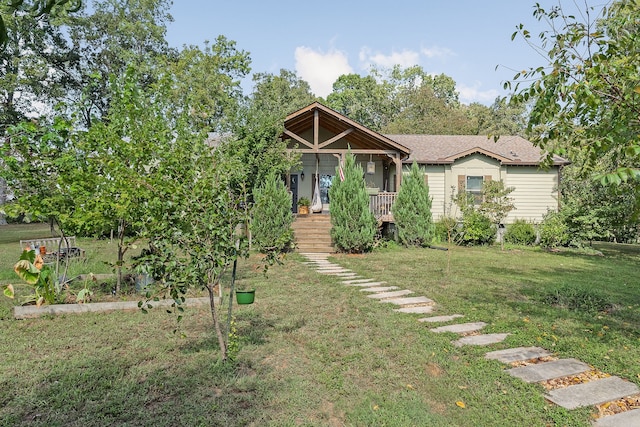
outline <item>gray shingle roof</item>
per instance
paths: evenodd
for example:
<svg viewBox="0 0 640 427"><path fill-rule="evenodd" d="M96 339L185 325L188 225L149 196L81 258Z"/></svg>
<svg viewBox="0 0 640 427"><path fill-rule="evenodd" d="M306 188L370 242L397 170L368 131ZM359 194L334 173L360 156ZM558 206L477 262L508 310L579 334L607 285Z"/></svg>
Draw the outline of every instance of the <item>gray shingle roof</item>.
<svg viewBox="0 0 640 427"><path fill-rule="evenodd" d="M452 163L457 159L475 153L481 153L499 160L502 164L521 165L539 165L545 156L544 152L529 141L519 136L501 136L496 143L492 137L477 135L384 135L387 137L412 150L411 154L405 163L412 163L415 159L418 163L427 164L443 164ZM561 165L571 163L565 159L555 155L553 165Z"/></svg>

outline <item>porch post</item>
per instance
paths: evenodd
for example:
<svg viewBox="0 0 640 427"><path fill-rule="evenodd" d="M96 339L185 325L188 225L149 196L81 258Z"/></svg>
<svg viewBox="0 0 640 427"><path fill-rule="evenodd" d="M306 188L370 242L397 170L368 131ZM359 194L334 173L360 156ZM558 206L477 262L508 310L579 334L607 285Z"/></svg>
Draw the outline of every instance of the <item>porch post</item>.
<svg viewBox="0 0 640 427"><path fill-rule="evenodd" d="M396 175L395 192L399 192L401 184L402 178L402 162L400 157L397 153L393 158L396 170Z"/></svg>

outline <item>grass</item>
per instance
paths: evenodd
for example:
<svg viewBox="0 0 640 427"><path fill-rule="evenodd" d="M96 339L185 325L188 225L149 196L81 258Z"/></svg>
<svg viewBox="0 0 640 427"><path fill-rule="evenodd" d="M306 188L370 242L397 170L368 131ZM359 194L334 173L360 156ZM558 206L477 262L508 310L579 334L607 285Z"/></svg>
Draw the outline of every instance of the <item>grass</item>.
<svg viewBox="0 0 640 427"><path fill-rule="evenodd" d="M78 315L19 321L3 319L0 346L3 362L0 366L0 426L198 425L217 426L406 426L417 425L444 426L588 426L592 408L568 411L544 401L542 387L509 377L500 363L483 359L487 348L453 347L451 334L433 334L412 315L394 313L391 306L368 299L356 288L341 286L336 278L317 274L292 254L283 266L273 267L266 279L256 270L257 258L240 261L238 285L256 286L256 304L235 308L240 349L235 363L220 364L209 312L205 309L189 309L174 335L175 318L160 311ZM454 248L449 252L425 249L387 249L364 256L334 255L333 261L367 276L435 299L439 314L465 313L464 321L485 321L487 332L511 332L506 341L490 349L540 345L564 357L574 357L612 374L640 383L640 297L637 280L639 250L635 246L599 245L604 257L570 253L549 253L527 248Z"/></svg>

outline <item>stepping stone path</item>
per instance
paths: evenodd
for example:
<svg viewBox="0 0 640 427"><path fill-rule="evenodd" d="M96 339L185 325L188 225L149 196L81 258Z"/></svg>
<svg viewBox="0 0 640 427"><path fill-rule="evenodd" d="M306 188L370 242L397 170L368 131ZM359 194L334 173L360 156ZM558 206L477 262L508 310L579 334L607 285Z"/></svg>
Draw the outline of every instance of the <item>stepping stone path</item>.
<svg viewBox="0 0 640 427"><path fill-rule="evenodd" d="M468 333L477 331L485 327L487 323L481 322L477 322L473 323L455 324L453 325L443 326L431 329L429 331L436 333L448 332L459 333Z"/></svg>
<svg viewBox="0 0 640 427"><path fill-rule="evenodd" d="M380 286L388 283L368 278L362 278L356 273L328 261L329 254L303 254L309 261L304 264L315 267L319 273L335 276L345 280L340 281L346 286L361 287L360 291L368 293L367 297L383 303L390 303L400 307L392 311L411 314L429 314L435 309L435 302L424 296L405 296L415 293L410 290L400 290L395 286ZM485 358L507 364L518 362L529 362L529 365L507 369L505 372L528 383L532 383L573 376L592 370L590 366L576 359L564 359L541 362L537 360L553 356L548 350L538 347L519 347L487 352ZM581 407L600 404L639 394L640 390L634 383L612 376L549 391L544 397L548 400L569 410ZM446 325L429 329L434 333L475 334L462 337L451 343L455 346L460 347L467 345L485 346L502 342L511 334L506 333L476 334L487 325L483 322L472 322ZM613 415L605 416L593 422L594 427L619 427L640 426L640 408ZM448 323L465 316L459 314L419 318L418 321L424 323Z"/></svg>

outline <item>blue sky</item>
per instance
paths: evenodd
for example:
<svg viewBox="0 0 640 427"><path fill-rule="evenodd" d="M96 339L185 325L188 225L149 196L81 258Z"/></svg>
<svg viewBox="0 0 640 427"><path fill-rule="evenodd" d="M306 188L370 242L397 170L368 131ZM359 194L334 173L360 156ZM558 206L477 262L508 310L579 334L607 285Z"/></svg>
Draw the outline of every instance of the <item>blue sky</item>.
<svg viewBox="0 0 640 427"><path fill-rule="evenodd" d="M455 79L462 103L480 102L489 106L497 96L505 95L502 84L520 70L545 64L544 59L519 38L511 42L511 36L520 22L535 34L546 28L533 17L533 0L396 0L378 1L343 0L303 1L282 0L271 2L267 0L216 1L204 0L175 0L171 10L174 22L169 24L167 37L171 46L200 45L206 40L213 40L221 34L237 42L237 48L250 52L252 72L278 73L281 68L292 70L309 83L315 95L326 97L331 90L331 85L339 75L349 73L365 75L372 65L383 68L398 64L403 66L420 65L427 73L444 73ZM559 0L537 0L544 7L556 6ZM585 0L564 0L562 6L575 7L574 1L583 4ZM586 0L591 7L603 4L607 0ZM250 82L244 83L245 90L251 90Z"/></svg>

